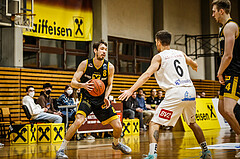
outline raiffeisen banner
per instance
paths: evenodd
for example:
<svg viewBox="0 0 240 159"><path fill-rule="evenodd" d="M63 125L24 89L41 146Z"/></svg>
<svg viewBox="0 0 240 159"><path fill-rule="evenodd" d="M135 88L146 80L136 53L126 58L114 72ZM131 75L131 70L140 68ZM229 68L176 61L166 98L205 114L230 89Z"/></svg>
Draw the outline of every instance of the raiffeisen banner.
<svg viewBox="0 0 240 159"><path fill-rule="evenodd" d="M92 39L93 22L92 7L92 0L34 0L34 14L37 14L34 18L34 22L33 29L24 29L24 35L45 38L62 40L81 41L91 41Z"/></svg>
<svg viewBox="0 0 240 159"><path fill-rule="evenodd" d="M213 103L213 99L209 98L196 98L196 112L195 116L196 122L203 130L210 129L219 129L220 127L220 126L217 113L215 107ZM185 131L189 131L191 130L184 120L183 115L181 115L181 117L183 125Z"/></svg>

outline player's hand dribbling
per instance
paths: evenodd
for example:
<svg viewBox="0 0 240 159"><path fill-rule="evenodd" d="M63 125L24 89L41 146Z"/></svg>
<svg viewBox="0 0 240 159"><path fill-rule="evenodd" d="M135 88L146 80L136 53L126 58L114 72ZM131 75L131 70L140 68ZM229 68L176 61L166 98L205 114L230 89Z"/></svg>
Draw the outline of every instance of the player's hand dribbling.
<svg viewBox="0 0 240 159"><path fill-rule="evenodd" d="M93 87L94 83L90 83L90 80L85 83L83 83L83 88L89 92L91 92L93 90L94 86Z"/></svg>
<svg viewBox="0 0 240 159"><path fill-rule="evenodd" d="M117 98L122 101L125 99L126 102L130 96L131 96L133 92L129 90L125 90L120 92L122 92L122 94Z"/></svg>
<svg viewBox="0 0 240 159"><path fill-rule="evenodd" d="M110 106L110 101L106 98L104 98L104 102L106 106L105 108L108 109Z"/></svg>

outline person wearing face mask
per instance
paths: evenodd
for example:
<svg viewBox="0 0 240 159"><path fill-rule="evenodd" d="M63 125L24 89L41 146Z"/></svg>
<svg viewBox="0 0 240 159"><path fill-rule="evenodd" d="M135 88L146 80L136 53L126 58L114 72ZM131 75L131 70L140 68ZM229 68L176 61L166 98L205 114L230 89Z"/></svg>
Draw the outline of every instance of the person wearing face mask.
<svg viewBox="0 0 240 159"><path fill-rule="evenodd" d="M62 117L58 115L47 113L48 109L46 108L42 108L39 104L35 104L33 98L35 94L35 91L33 86L28 86L27 85L26 90L27 95L23 97L22 101L23 105L25 105L27 106L30 113L32 117L31 118L35 120L48 120L49 122L56 123L62 123Z"/></svg>
<svg viewBox="0 0 240 159"><path fill-rule="evenodd" d="M41 105L42 108L46 108L48 109L47 113L49 113L62 116L62 113L59 111L55 110L53 105L53 101L50 95L51 94L52 86L50 83L46 83L44 84L43 85L43 90L40 94L40 96L37 101L37 104Z"/></svg>
<svg viewBox="0 0 240 159"><path fill-rule="evenodd" d="M73 96L74 96L73 92L73 88L70 85L66 85L65 88L64 93L59 97L58 102L59 105L75 105L75 102ZM76 112L74 108L69 108L68 111L68 117L70 120L74 120ZM60 110L65 117L66 114L66 109L60 109Z"/></svg>

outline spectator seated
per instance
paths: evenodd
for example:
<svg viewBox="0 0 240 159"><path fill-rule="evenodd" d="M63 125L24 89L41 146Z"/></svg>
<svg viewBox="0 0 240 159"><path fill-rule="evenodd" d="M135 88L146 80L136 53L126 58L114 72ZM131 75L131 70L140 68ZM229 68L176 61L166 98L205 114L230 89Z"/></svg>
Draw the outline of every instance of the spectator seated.
<svg viewBox="0 0 240 159"><path fill-rule="evenodd" d="M40 108L42 107L38 104L35 104L33 99L35 92L34 87L32 86L27 86L26 89L26 93L27 95L23 97L22 103L24 104L23 108L26 114L28 119L39 120L46 120L50 122L57 123L62 123L62 117L58 115L54 114L47 113L48 111L48 109L46 108ZM31 117L29 115L30 113ZM27 110L26 108L27 106Z"/></svg>
<svg viewBox="0 0 240 159"><path fill-rule="evenodd" d="M145 99L142 97L143 93L143 89L141 88L138 89L138 94L136 98L138 102L139 107L143 110L143 118L144 116L143 124L146 125L150 122L154 114L154 112L150 110L148 110L145 103Z"/></svg>
<svg viewBox="0 0 240 159"><path fill-rule="evenodd" d="M140 128L144 128L143 125L143 110L139 107L138 102L136 98L136 92L133 92L132 96L126 101L123 101L123 117L125 118L134 119L135 117L139 117L138 118L140 122Z"/></svg>
<svg viewBox="0 0 240 159"><path fill-rule="evenodd" d="M58 99L58 104L59 106L64 105L76 105L76 104L73 97L74 93L73 95L73 90L71 86L70 85L66 85L65 88L64 92ZM75 120L75 116L76 112L75 108L69 108L68 111L68 116L69 120L73 121ZM65 124L66 118L65 120L66 116L66 109L62 108L60 110L63 115L64 115L63 117L63 121Z"/></svg>

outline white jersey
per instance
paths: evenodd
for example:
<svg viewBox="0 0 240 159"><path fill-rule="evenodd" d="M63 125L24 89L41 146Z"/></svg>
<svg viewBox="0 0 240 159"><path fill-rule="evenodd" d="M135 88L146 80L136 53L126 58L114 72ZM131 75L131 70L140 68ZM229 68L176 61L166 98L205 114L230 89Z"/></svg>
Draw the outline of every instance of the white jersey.
<svg viewBox="0 0 240 159"><path fill-rule="evenodd" d="M184 87L193 86L193 84L190 78L188 68L187 66L185 57L181 51L170 49L171 50L166 50L157 54L160 56L161 56L161 65L159 70L155 73L155 77L158 84L162 89L166 91L167 90L171 88L178 87Z"/></svg>

